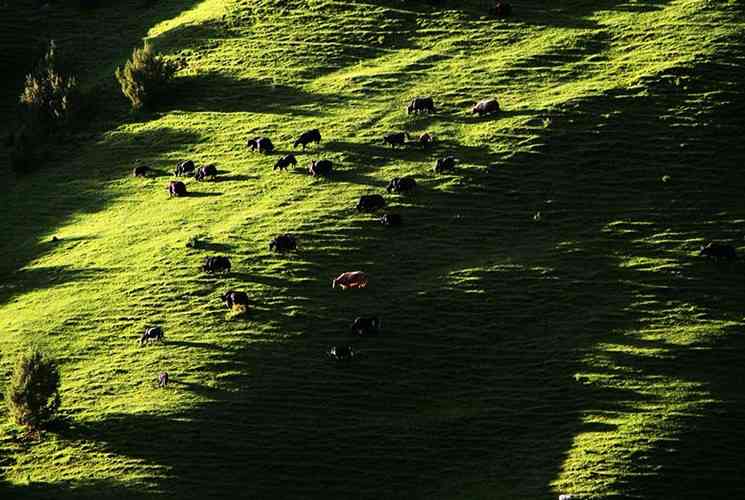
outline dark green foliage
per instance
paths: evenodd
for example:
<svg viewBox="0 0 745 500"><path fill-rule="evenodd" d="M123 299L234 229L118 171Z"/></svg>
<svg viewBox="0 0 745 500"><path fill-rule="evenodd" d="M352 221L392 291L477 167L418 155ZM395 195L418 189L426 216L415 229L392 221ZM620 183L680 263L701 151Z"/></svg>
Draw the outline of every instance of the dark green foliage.
<svg viewBox="0 0 745 500"><path fill-rule="evenodd" d="M117 68L115 74L123 93L131 102L134 110L152 107L163 93L169 81L173 76L176 70L176 65L164 59L152 49L150 45L146 42L143 48L134 48L131 59L129 59L123 68Z"/></svg>
<svg viewBox="0 0 745 500"><path fill-rule="evenodd" d="M10 417L16 424L27 427L33 430L44 427L54 416L61 403L59 392L60 375L56 362L46 356L40 350L34 349L28 352L20 354L16 362L10 382L5 395Z"/></svg>
<svg viewBox="0 0 745 500"><path fill-rule="evenodd" d="M17 171L27 171L36 163L41 160L49 139L71 124L80 107L81 96L77 79L60 69L60 65L57 59L55 42L51 41L43 58L37 64L32 73L28 75L19 99L21 110L21 124L10 141L12 146L11 159L13 168Z"/></svg>
<svg viewBox="0 0 745 500"><path fill-rule="evenodd" d="M75 76L65 74L59 67L57 61L55 44L52 40L47 51L32 73L27 76L23 91L20 97L20 101L25 118L26 125L32 127L37 134L48 134L70 122L79 108L80 100L79 86Z"/></svg>

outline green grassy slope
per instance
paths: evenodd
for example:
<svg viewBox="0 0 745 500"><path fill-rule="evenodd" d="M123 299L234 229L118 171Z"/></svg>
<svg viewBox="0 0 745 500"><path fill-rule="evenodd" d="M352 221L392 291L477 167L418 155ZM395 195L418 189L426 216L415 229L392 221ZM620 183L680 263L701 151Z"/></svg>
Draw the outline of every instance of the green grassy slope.
<svg viewBox="0 0 745 500"><path fill-rule="evenodd" d="M0 365L7 372L18 349L39 342L62 360L65 425L35 444L25 444L8 424L0 427L1 493L12 498L337 498L538 499L576 492L594 498L735 498L745 494L743 395L744 262L714 263L696 257L698 246L710 238L732 243L745 255L742 124L745 71L741 1L611 1L515 2L515 17L504 23L479 16L477 0L435 8L415 1L161 1L153 10L136 10L132 1L79 18L65 2L51 11L50 33L78 49L101 37L103 52L89 51L78 62L106 106L78 143L62 148L52 164L1 193ZM187 61L162 112L147 117L129 116L108 75L143 35L167 53ZM165 176L142 180L128 176L136 160L168 172L182 158L219 164L219 183L187 182L193 197L168 200ZM321 147L298 155L301 166L318 157L333 159L339 170L331 180L316 180L299 171L273 172L271 167L300 131L318 126L325 137ZM421 188L411 196L385 195L406 222L400 229L386 228L352 209L360 194L382 193L390 177L414 174ZM362 314L381 314L385 335L355 345L363 354L346 369L329 364L322 355L327 346L349 341L349 323ZM433 150L389 150L379 141L387 131L434 132L440 141ZM228 288L245 289L253 299L250 320L229 318L218 298ZM329 283L340 271L367 270L372 281L366 290L333 291ZM227 276L206 276L197 269L205 255L229 254L235 269ZM473 118L467 111L475 99L497 95L506 111L498 118ZM299 235L300 250L284 258L268 253L269 239L282 231ZM411 96L433 94L440 110L432 116L407 116L403 108ZM135 340L145 324L162 323L168 342L140 349ZM246 151L245 139L270 135L280 152L266 158ZM462 160L453 175L434 175L434 159L449 153ZM167 370L175 382L165 391L152 387L160 370ZM185 242L197 234L211 241L207 250L186 249Z"/></svg>

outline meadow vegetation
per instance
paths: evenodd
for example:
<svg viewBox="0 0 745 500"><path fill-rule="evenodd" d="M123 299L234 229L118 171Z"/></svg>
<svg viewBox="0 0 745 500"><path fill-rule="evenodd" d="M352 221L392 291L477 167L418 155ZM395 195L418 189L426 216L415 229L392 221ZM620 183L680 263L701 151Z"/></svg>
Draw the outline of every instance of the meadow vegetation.
<svg viewBox="0 0 745 500"><path fill-rule="evenodd" d="M507 21L483 16L483 1L311 0L161 0L146 8L141 0L124 0L82 12L75 1L58 1L42 12L29 1L0 7L0 46L9 54L0 88L0 124L16 124L18 96L43 38L74 56L71 69L96 108L85 125L52 151L44 168L22 177L9 173L9 150L0 148L0 169L7 181L0 195L0 376L8 381L16 355L35 344L57 360L62 378L58 423L30 442L0 409L0 498L89 498L550 499L567 492L590 498L692 499L745 496L745 397L739 384L745 379L745 263L699 258L698 247L713 239L745 251L742 117L745 113L745 16L741 0L515 0ZM156 109L134 114L113 74L144 41L179 67ZM169 199L165 187L178 160L218 165L216 182L185 180L192 196ZM405 223L388 229L353 207L364 194L382 194ZM271 169L301 132L319 127L322 144L295 151L299 165L282 172ZM386 147L381 137L397 130L436 135L431 149ZM377 339L353 340L348 330L355 316L380 315L383 330ZM331 281L341 272L361 269L371 277L365 290L332 290ZM251 299L247 314L232 314L219 299L229 289L246 291ZM229 255L233 270L224 276L200 271L205 256ZM267 249L272 238L285 232L297 236L298 251L275 255ZM321 157L333 160L336 173L329 179L311 178L303 168ZM324 356L330 346L352 343L357 356L341 367ZM423 94L434 96L437 113L407 115L406 103ZM502 114L480 118L469 113L476 100L499 97ZM412 194L385 194L388 181L410 174L418 184ZM165 342L140 346L137 340L145 325L163 325ZM269 156L248 151L247 138L269 136L277 149ZM452 154L460 160L454 173L434 174L435 159ZM156 171L148 178L131 177L134 164L148 164ZM155 387L161 370L171 375L167 389Z"/></svg>

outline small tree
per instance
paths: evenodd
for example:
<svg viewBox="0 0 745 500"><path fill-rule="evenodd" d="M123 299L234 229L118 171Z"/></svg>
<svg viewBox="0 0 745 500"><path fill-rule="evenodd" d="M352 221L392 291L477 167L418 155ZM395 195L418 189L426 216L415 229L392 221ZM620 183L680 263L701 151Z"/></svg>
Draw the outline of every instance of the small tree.
<svg viewBox="0 0 745 500"><path fill-rule="evenodd" d="M51 420L59 407L61 401L59 393L60 375L56 362L50 359L36 348L26 353L21 353L17 359L9 385L6 392L6 398L11 419L17 424L35 430L41 428Z"/></svg>
<svg viewBox="0 0 745 500"><path fill-rule="evenodd" d="M19 98L25 118L26 126L32 129L34 134L44 136L67 123L72 119L79 108L80 100L80 93L78 83L76 78L61 71L57 60L55 44L52 40L44 56L37 64L33 72L27 76L23 91Z"/></svg>
<svg viewBox="0 0 745 500"><path fill-rule="evenodd" d="M11 164L14 170L21 172L28 171L43 160L50 144L64 128L70 126L80 108L81 95L77 79L62 69L56 53L56 44L51 41L42 59L37 62L32 72L27 75L23 90L19 97L20 109L20 123L17 129L9 138L8 143L11 148Z"/></svg>
<svg viewBox="0 0 745 500"><path fill-rule="evenodd" d="M151 107L163 93L169 81L173 76L176 70L176 65L164 59L154 51L149 43L145 42L144 47L134 49L132 55L123 68L117 68L115 74L125 96L131 101L133 109L138 109Z"/></svg>

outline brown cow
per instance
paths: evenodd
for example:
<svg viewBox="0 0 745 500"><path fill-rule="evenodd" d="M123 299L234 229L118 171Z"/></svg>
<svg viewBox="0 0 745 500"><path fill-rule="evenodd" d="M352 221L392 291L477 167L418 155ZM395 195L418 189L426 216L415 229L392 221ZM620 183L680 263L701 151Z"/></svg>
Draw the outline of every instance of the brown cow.
<svg viewBox="0 0 745 500"><path fill-rule="evenodd" d="M341 289L354 288L365 288L368 283L368 278L367 274L361 271L354 271L352 272L347 272L343 273L333 280L332 284L332 288L334 288L338 285Z"/></svg>
<svg viewBox="0 0 745 500"><path fill-rule="evenodd" d="M500 112L500 106L497 99L490 98L492 99L485 99L480 101L473 106L471 110L472 114L478 114L479 117Z"/></svg>

